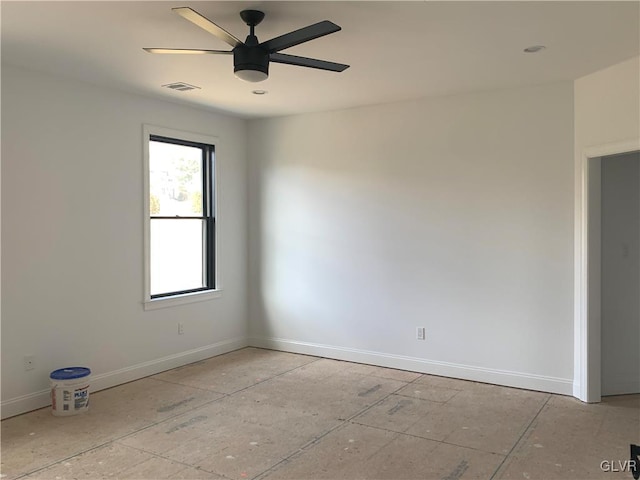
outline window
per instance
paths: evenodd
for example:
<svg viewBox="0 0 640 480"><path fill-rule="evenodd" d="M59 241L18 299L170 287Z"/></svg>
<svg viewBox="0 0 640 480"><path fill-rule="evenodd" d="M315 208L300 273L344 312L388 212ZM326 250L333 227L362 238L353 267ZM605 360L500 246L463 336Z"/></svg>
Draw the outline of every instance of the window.
<svg viewBox="0 0 640 480"><path fill-rule="evenodd" d="M160 306L157 300L170 299L202 300L199 294L216 291L216 266L215 139L158 128L145 127L145 159L147 204L145 229L146 279L146 302Z"/></svg>

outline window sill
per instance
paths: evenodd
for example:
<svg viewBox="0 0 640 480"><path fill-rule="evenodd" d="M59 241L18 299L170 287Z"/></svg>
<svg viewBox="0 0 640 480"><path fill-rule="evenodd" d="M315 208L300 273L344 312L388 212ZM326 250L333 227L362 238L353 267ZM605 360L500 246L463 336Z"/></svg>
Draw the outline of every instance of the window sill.
<svg viewBox="0 0 640 480"><path fill-rule="evenodd" d="M211 300L222 296L222 289L218 289L214 290L209 290L200 292L196 292L172 296L153 299L148 299L143 303L144 310L152 310L199 302Z"/></svg>

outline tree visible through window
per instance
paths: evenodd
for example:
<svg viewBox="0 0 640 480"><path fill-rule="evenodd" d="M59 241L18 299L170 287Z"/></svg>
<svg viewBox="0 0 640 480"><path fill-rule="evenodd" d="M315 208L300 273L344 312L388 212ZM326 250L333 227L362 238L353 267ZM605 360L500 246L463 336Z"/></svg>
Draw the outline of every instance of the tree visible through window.
<svg viewBox="0 0 640 480"><path fill-rule="evenodd" d="M206 290L215 289L215 259L214 146L177 139L151 135L149 144L150 273L150 298L155 298Z"/></svg>

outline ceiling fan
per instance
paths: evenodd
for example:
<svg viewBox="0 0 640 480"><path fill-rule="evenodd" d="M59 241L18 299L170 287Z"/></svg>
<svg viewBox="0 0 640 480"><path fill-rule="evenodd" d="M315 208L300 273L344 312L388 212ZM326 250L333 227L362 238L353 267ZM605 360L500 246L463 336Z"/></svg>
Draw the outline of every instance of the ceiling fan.
<svg viewBox="0 0 640 480"><path fill-rule="evenodd" d="M219 26L189 7L179 7L171 9L187 20L217 37L234 48L228 51L219 50L154 48L144 48L148 53L171 54L213 54L228 55L233 54L234 60L234 73L240 79L251 82L259 82L268 78L269 62L273 62L319 69L328 71L341 72L347 69L349 65L310 58L280 53L280 51L297 45L342 30L339 26L327 20L299 29L263 42L259 43L254 31L255 27L264 19L265 15L262 11L254 10L243 10L240 14L241 18L251 29L244 43Z"/></svg>

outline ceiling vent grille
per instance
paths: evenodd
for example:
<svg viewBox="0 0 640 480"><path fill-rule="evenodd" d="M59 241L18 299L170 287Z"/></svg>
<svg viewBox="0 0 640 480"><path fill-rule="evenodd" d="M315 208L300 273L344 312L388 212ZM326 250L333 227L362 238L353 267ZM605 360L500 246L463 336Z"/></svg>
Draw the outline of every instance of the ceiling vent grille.
<svg viewBox="0 0 640 480"><path fill-rule="evenodd" d="M182 92L196 89L200 89L200 87L192 85L182 82L176 82L168 84L162 85L162 87L168 88L174 90L180 91Z"/></svg>

